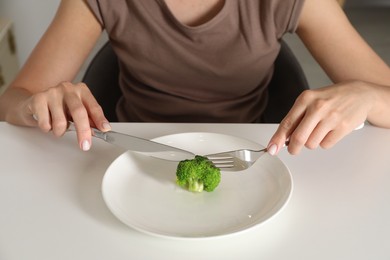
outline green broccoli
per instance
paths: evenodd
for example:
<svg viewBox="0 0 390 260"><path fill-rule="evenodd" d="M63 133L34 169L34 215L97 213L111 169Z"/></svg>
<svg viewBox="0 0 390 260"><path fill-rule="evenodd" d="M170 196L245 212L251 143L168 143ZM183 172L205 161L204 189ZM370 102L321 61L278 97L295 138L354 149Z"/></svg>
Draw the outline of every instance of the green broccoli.
<svg viewBox="0 0 390 260"><path fill-rule="evenodd" d="M220 169L216 167L205 157L197 155L194 159L188 160L184 160L179 162L176 173L177 180L176 181L178 185L193 192L201 192L204 190L210 192L214 190L220 183L221 177Z"/></svg>

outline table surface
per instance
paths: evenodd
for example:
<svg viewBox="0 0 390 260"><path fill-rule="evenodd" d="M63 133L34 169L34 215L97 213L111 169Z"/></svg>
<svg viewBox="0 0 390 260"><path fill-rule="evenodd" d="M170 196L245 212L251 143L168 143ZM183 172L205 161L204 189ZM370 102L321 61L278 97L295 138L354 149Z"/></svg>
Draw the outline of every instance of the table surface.
<svg viewBox="0 0 390 260"><path fill-rule="evenodd" d="M186 241L161 238L141 233L122 224L106 207L101 194L101 182L107 168L125 150L95 139L91 152L83 152L78 149L74 133L67 133L62 139L43 133L37 129L17 127L0 121L0 206L0 260L91 259L276 259L365 259L390 259L390 131L370 126L353 132L330 150L304 150L299 156L290 156L285 149L278 156L292 173L294 187L291 199L283 210L264 224L238 235L217 239L194 241ZM114 130L146 138L152 138L169 134L185 132L215 132L247 138L265 145L278 125L268 124L171 124L149 123L113 123Z"/></svg>

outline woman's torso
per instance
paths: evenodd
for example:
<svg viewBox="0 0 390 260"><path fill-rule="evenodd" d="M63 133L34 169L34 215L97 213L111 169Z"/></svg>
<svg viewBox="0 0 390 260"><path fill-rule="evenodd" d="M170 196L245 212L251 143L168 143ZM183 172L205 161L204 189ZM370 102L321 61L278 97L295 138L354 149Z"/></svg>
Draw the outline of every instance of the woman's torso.
<svg viewBox="0 0 390 260"><path fill-rule="evenodd" d="M110 1L106 0L98 0L100 18L109 35L111 41L120 61L121 72L120 81L123 97L119 103L117 110L119 119L125 121L211 122L254 122L260 118L266 104L266 87L272 77L273 63L278 54L280 37L287 31L296 26L289 21L296 2L292 0L270 0L266 1L254 0L241 1L243 0L209 1L205 9L193 7L194 16L189 18L184 13L188 10L188 6L181 6L174 0L145 0L141 1L129 0ZM283 3L287 6L285 12L272 10Z"/></svg>

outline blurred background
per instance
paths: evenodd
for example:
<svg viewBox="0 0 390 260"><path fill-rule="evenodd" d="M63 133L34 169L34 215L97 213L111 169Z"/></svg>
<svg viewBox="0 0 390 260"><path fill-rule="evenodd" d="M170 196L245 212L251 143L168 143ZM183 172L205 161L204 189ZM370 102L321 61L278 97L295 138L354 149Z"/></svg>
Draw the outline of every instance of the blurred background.
<svg viewBox="0 0 390 260"><path fill-rule="evenodd" d="M60 0L41 0L37 1L15 0L0 0L0 19L6 19L12 22L12 29L17 50L15 55L19 66L23 64L45 30L53 17ZM344 10L355 27L367 41L388 64L390 64L390 0L344 0ZM295 35L287 35L285 39L294 51L302 65L312 88L328 85L330 81L310 55L299 40ZM90 58L94 55L96 50L108 39L104 34L96 47ZM89 58L81 70L77 80L81 78L90 59Z"/></svg>
<svg viewBox="0 0 390 260"><path fill-rule="evenodd" d="M390 65L390 0L343 0L344 4L344 9L350 21L362 36L377 53L384 59L386 63ZM285 39L293 50L301 64L305 72L311 88L317 88L331 84L331 81L312 57L305 48L296 35L286 35Z"/></svg>

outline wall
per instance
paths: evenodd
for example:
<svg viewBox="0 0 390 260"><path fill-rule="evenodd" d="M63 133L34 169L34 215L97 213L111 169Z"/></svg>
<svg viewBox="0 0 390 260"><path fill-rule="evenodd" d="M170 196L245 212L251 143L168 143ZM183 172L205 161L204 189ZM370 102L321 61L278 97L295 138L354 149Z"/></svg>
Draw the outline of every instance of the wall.
<svg viewBox="0 0 390 260"><path fill-rule="evenodd" d="M33 49L49 25L55 14L61 0L0 0L0 16L11 20L14 24L14 31L17 45L19 64L23 65ZM84 73L85 69L91 58L107 39L107 38L104 34L98 43L95 49L85 63L75 81L79 81Z"/></svg>
<svg viewBox="0 0 390 260"><path fill-rule="evenodd" d="M24 63L35 45L46 29L55 14L57 8L60 0L41 0L37 1L35 0L31 1L21 0L0 0L0 16L10 19L14 22L14 29L16 40L18 47L18 56L20 64Z"/></svg>

